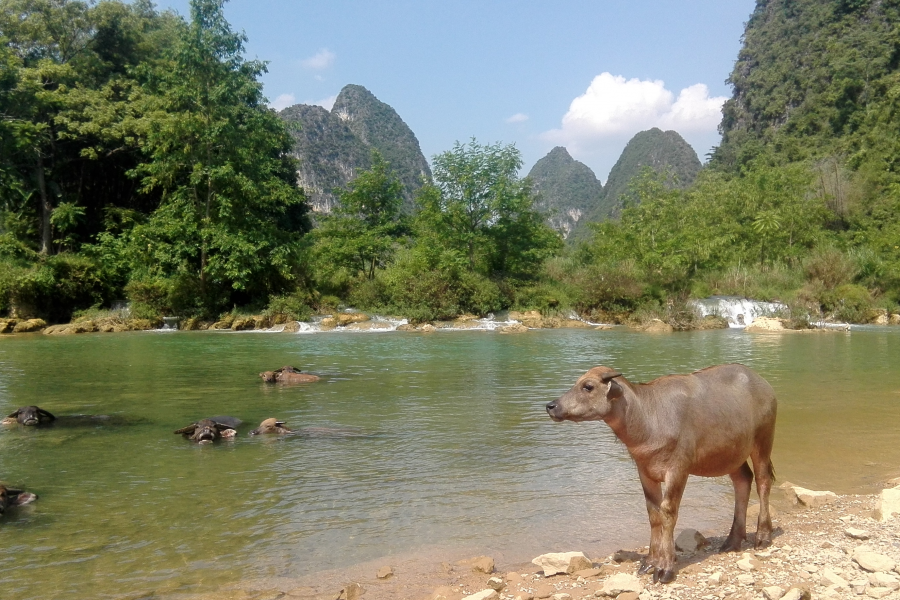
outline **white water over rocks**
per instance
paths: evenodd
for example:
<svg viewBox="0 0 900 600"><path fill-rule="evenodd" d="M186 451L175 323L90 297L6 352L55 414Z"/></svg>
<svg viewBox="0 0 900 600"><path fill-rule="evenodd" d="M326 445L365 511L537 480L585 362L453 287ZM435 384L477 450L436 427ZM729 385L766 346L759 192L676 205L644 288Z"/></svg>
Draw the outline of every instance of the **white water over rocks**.
<svg viewBox="0 0 900 600"><path fill-rule="evenodd" d="M700 311L702 316L715 315L724 317L731 328L743 328L751 324L756 318L765 316L769 317L787 309L786 305L778 302L762 302L734 296L713 296L708 298L692 301L693 305Z"/></svg>

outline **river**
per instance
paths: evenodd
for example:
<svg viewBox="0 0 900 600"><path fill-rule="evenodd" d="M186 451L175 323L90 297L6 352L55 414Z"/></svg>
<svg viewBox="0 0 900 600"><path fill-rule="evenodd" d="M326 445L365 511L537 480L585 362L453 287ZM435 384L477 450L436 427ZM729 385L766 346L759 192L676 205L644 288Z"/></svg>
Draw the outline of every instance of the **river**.
<svg viewBox="0 0 900 600"><path fill-rule="evenodd" d="M735 329L656 336L623 330L542 330L514 336L490 332L281 334L217 332L144 332L57 337L34 335L0 337L0 411L4 414L34 403L61 417L52 428L0 427L0 480L36 492L41 498L0 518L4 550L0 555L0 596L5 600L131 598L207 592L247 577L300 577L323 567L348 566L389 556L432 550L489 553L509 562L527 561L538 553L578 549L592 556L648 542L646 511L632 462L604 423L552 423L542 408L593 365L613 365L634 382L730 361L748 364L771 382L780 400L774 459L779 480L842 493L874 493L882 480L900 474L900 328L868 328L850 332L751 334ZM690 480L678 524L724 534L730 524L731 488L728 478ZM172 433L198 418L228 414L244 420L236 440L197 446ZM287 364L322 375L321 382L291 387L265 386L257 373ZM300 433L286 438L246 435L266 417L279 417ZM84 419L75 415L105 415L109 419Z"/></svg>

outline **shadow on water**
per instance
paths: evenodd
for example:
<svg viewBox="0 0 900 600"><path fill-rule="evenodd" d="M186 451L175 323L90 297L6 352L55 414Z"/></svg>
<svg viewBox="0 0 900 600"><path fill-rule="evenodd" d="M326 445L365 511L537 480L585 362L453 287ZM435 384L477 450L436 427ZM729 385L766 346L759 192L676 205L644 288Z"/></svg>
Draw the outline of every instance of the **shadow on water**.
<svg viewBox="0 0 900 600"><path fill-rule="evenodd" d="M432 548L490 553L511 563L526 561L538 553L578 549L594 556L647 542L646 511L632 462L605 424L551 423L542 408L592 366L607 363L637 382L726 362L744 362L770 380L780 399L774 458L779 477L808 487L843 492L873 491L878 482L896 473L900 453L895 424L900 416L900 329L844 333L756 336L735 330L652 336L623 331L543 331L514 336L467 332L369 335L235 335L198 332L15 337L0 343L0 415L30 403L75 420L48 428L0 428L0 479L39 494L40 500L0 519L7 551L0 555L0 587L4 600L66 597L72 600L211 591L246 577L306 576L325 562L334 568ZM720 536L729 528L732 499L729 479L690 479L678 524ZM208 415L231 415L242 420L236 439L204 445L189 443L171 432ZM269 365L298 364L312 372L329 375L316 383L291 386L263 386L257 374ZM283 419L298 434L287 436L247 435L263 418ZM58 369L41 368L51 359Z"/></svg>

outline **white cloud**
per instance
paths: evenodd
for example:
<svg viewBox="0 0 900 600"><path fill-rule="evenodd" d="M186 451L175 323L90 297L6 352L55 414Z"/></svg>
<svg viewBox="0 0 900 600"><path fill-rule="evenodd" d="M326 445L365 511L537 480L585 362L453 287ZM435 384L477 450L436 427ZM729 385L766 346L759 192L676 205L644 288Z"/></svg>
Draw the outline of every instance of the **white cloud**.
<svg viewBox="0 0 900 600"><path fill-rule="evenodd" d="M326 48L323 48L311 57L300 61L300 64L305 68L313 70L322 70L331 66L334 62L336 58L335 54Z"/></svg>
<svg viewBox="0 0 900 600"><path fill-rule="evenodd" d="M326 98L316 101L309 103L315 105L321 106L327 110L331 110L335 102L337 97L335 94Z"/></svg>
<svg viewBox="0 0 900 600"><path fill-rule="evenodd" d="M520 123L529 120L529 116L523 113L516 113L505 120L506 123Z"/></svg>
<svg viewBox="0 0 900 600"><path fill-rule="evenodd" d="M279 111L296 104L296 100L294 94L281 94L273 101L269 103L269 106L274 109Z"/></svg>
<svg viewBox="0 0 900 600"><path fill-rule="evenodd" d="M608 172L629 139L638 132L658 127L664 130L675 130L693 145L702 159L718 138L717 127L721 120L721 108L727 97L710 97L709 90L705 84L699 83L681 90L677 96L660 80L628 79L605 72L594 78L586 92L573 100L567 112L563 117L561 127L541 134L544 140L567 147L573 156L580 155L579 160L594 159L597 163L597 174L601 176Z"/></svg>

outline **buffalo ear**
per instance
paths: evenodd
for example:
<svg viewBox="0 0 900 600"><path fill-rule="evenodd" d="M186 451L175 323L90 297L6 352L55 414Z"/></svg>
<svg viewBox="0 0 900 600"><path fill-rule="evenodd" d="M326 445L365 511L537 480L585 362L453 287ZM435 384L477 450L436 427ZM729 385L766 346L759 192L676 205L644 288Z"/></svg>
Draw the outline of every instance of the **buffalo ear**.
<svg viewBox="0 0 900 600"><path fill-rule="evenodd" d="M8 415L7 414L7 418L14 418L18 417L19 413L20 413L20 409L17 409L16 411Z"/></svg>
<svg viewBox="0 0 900 600"><path fill-rule="evenodd" d="M609 388L607 394L607 398L611 400L617 398L621 398L624 394L623 388L614 380L609 380Z"/></svg>
<svg viewBox="0 0 900 600"><path fill-rule="evenodd" d="M175 431L174 432L175 434L179 434L192 435L197 428L197 424L195 423L188 426Z"/></svg>
<svg viewBox="0 0 900 600"><path fill-rule="evenodd" d="M38 408L38 414L53 420L57 419L54 415L43 409Z"/></svg>

